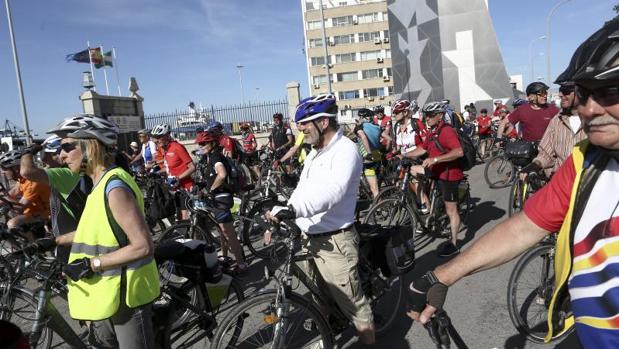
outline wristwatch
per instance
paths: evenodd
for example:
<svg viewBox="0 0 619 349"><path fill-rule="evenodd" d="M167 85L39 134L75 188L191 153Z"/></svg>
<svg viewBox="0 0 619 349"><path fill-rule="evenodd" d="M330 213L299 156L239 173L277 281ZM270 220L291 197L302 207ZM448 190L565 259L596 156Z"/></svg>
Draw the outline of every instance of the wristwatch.
<svg viewBox="0 0 619 349"><path fill-rule="evenodd" d="M433 160L433 163L437 164L436 163L438 162L438 158L436 156Z"/></svg>
<svg viewBox="0 0 619 349"><path fill-rule="evenodd" d="M95 257L96 258L92 258L92 270L95 272L97 272L101 270L101 261L99 258Z"/></svg>

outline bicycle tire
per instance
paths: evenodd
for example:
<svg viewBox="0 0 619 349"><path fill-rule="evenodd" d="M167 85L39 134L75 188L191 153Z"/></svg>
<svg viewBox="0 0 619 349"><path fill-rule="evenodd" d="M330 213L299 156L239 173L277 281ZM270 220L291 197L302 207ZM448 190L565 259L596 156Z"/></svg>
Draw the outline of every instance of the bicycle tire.
<svg viewBox="0 0 619 349"><path fill-rule="evenodd" d="M511 217L522 210L523 201L522 196L522 185L523 181L517 178L512 185L510 189L509 197L508 210L508 217Z"/></svg>
<svg viewBox="0 0 619 349"><path fill-rule="evenodd" d="M400 187L397 185L389 185L391 186L386 186L380 189L379 193L375 199L374 197L373 203L377 203L383 200L395 197L399 194L401 194Z"/></svg>
<svg viewBox="0 0 619 349"><path fill-rule="evenodd" d="M543 243L531 249L527 252L518 260L510 276L507 291L507 302L509 315L512 322L520 334L524 336L530 341L536 343L543 343L548 330L547 321L547 315L551 297L554 286L554 244ZM545 262L548 269L546 277L543 281L538 272L531 272L543 269L533 265L533 263L541 259L547 258ZM519 292L523 289L517 286L525 282L524 278L530 278L532 284L537 286L533 290ZM537 306L537 313L536 320L529 319L528 315L530 308ZM553 337L550 341L556 341L562 339L574 330L574 326L572 329L558 336ZM534 325L531 321L537 321ZM520 295L524 296L522 301ZM540 285L540 280L544 283Z"/></svg>
<svg viewBox="0 0 619 349"><path fill-rule="evenodd" d="M192 226L190 221L184 220L185 221L180 221L172 225L165 230L155 242L159 243L166 240L177 239L194 239L207 241L217 246L220 244L219 239L214 237L210 231L208 232L204 231L199 225ZM193 228L195 233L191 237L189 231Z"/></svg>
<svg viewBox="0 0 619 349"><path fill-rule="evenodd" d="M515 177L515 169L512 163L508 159L501 155L493 157L486 163L484 170L484 178L491 189L505 188L511 185ZM500 178L495 180L495 175Z"/></svg>
<svg viewBox="0 0 619 349"><path fill-rule="evenodd" d="M218 327L212 343L211 349L256 348L264 348L266 343L256 343L262 339L272 341L272 327L279 322L273 306L278 298L277 290L271 290L245 300L227 314ZM316 306L304 297L295 293L290 293L286 299L290 307L288 319L305 313L309 317L300 324L291 319L291 324L296 324L295 331L299 329L309 332L317 332L321 339L313 341L315 345L322 339L322 348L329 349L334 346L331 328ZM265 323L266 326L259 327L257 339L248 335L248 341L257 341L253 343L248 343L245 338L241 335L250 321L248 319L253 314L258 315L257 321L251 323L251 325ZM303 333L287 335L283 340L305 340ZM304 343L299 344L287 342L283 344L283 348L303 348ZM259 311L249 313L251 309L259 306ZM234 332L230 333L230 326L236 326ZM239 324L241 333L237 335ZM293 305L297 310L292 311Z"/></svg>
<svg viewBox="0 0 619 349"><path fill-rule="evenodd" d="M276 205L285 206L285 204L274 200L267 200L255 204L247 215L248 220L244 220L243 225L243 240L246 246L255 257L266 260L271 259L275 259L282 255L286 252L284 243L282 237L275 233L271 234L271 243L268 245L264 245L264 234L268 228L268 224L262 221L262 217L267 210L271 210Z"/></svg>
<svg viewBox="0 0 619 349"><path fill-rule="evenodd" d="M12 322L20 328L26 337L28 338L35 318L37 306L37 301L32 291L22 287L16 286L12 286L6 295L7 289L5 285L0 285L0 319ZM53 340L53 332L49 327L44 326L36 346L37 349L47 349L51 348Z"/></svg>

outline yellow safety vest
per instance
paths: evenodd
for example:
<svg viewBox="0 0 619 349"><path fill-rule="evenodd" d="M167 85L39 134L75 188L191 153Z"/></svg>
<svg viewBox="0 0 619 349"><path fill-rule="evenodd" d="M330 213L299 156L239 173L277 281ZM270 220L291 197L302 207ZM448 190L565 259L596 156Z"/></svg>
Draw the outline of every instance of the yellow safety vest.
<svg viewBox="0 0 619 349"><path fill-rule="evenodd" d="M159 296L160 290L158 271L153 257L148 257L133 262L127 265L97 273L92 277L75 282L68 279L68 302L71 318L83 320L100 320L109 318L118 311L121 298L121 289L125 289L124 299L127 306L133 308L149 303ZM143 213L144 207L143 197L139 188L131 176L125 171L120 168L115 168L108 171L94 188L88 198L75 235L69 258L69 262L86 257L91 258L121 249L113 231L119 236L126 236L122 230L115 221L106 205L105 188L110 179L114 177L120 179L131 188Z"/></svg>
<svg viewBox="0 0 619 349"><path fill-rule="evenodd" d="M595 167L586 165L587 151L590 143L586 140L577 144L572 151L572 157L574 166L576 171L576 175L571 192L569 207L563 223L557 237L554 265L555 271L554 291L551 300L548 315L548 322L549 332L544 340L548 342L554 337L559 335L569 330L576 323L573 315L565 319L565 324L562 329L554 328L553 322L553 318L558 316L563 301L568 295L568 280L571 273L573 262L572 258L573 238L574 231L579 222L574 220L574 213L579 193L582 193L582 187L588 180L582 181L586 170Z"/></svg>

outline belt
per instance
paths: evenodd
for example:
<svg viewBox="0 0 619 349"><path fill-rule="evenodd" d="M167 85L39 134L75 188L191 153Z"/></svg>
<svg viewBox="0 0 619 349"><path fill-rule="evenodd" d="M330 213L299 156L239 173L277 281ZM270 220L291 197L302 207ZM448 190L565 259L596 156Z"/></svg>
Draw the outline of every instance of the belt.
<svg viewBox="0 0 619 349"><path fill-rule="evenodd" d="M341 233L348 231L352 226L352 225L347 227L332 231L320 233L305 234L310 238L317 237L326 237Z"/></svg>

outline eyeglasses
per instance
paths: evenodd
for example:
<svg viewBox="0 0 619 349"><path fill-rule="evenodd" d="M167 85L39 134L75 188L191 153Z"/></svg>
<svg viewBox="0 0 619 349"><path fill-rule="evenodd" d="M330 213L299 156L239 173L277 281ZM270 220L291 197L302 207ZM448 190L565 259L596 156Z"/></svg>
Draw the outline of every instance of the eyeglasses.
<svg viewBox="0 0 619 349"><path fill-rule="evenodd" d="M536 95L542 97L546 97L548 95L547 91L541 91L537 93L536 94Z"/></svg>
<svg viewBox="0 0 619 349"><path fill-rule="evenodd" d="M77 143L78 142L66 142L68 143L63 143L60 145L61 151L63 151L66 153L68 153L76 149Z"/></svg>
<svg viewBox="0 0 619 349"><path fill-rule="evenodd" d="M608 105L615 104L619 102L619 86L614 85L612 86L605 86L592 89L586 88L580 85L576 85L575 92L581 104L586 104L590 96L596 101L604 105Z"/></svg>
<svg viewBox="0 0 619 349"><path fill-rule="evenodd" d="M203 147L207 145L209 143L207 142L200 142L197 144L201 147Z"/></svg>

